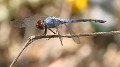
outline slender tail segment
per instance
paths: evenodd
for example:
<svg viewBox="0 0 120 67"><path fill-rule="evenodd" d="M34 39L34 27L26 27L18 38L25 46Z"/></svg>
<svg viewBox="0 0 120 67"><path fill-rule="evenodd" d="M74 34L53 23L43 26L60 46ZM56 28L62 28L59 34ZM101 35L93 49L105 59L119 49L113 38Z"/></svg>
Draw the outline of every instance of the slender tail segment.
<svg viewBox="0 0 120 67"><path fill-rule="evenodd" d="M71 24L73 22L94 22L105 23L107 21L103 20L91 19L81 19L79 20L71 20Z"/></svg>

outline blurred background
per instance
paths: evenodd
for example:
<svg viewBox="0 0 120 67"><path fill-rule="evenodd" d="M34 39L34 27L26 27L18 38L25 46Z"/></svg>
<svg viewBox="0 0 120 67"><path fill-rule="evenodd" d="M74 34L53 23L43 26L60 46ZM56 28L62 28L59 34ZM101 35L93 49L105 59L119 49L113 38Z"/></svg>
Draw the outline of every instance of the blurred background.
<svg viewBox="0 0 120 67"><path fill-rule="evenodd" d="M111 31L118 30L120 29L120 22L119 24L120 18L120 7L119 9L120 4L120 0L0 0L0 67L8 67L13 60L18 54L20 50L23 46L28 37L32 35L41 35L44 31L42 30L34 29L31 27L20 28L14 27L9 24L9 21L14 18L20 18L30 16L58 16L62 18L85 19L97 19L106 20L107 22L102 24L98 23L80 23L68 24L69 27L77 34L81 33L98 32L107 32ZM27 47L18 60L18 62L13 66L16 67L120 67L120 55L119 51L120 47L120 35L113 35L115 36L109 35L111 36L107 36L87 37L80 37L80 44L76 44L71 38L63 38L63 42L64 46L61 46L61 44L58 38L52 38L49 40L44 39L40 39L35 41ZM69 33L66 29L66 27L62 26L62 34L64 35ZM51 32L49 30L47 34L54 34ZM55 32L55 29L51 29L54 30Z"/></svg>

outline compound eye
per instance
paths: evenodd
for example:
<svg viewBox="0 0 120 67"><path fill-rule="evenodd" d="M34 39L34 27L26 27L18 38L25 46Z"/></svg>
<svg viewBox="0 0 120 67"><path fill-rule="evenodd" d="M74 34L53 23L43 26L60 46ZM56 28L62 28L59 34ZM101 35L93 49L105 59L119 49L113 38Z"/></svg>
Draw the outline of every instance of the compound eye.
<svg viewBox="0 0 120 67"><path fill-rule="evenodd" d="M36 27L41 30L45 29L44 28L44 26L42 22L40 21L38 21Z"/></svg>

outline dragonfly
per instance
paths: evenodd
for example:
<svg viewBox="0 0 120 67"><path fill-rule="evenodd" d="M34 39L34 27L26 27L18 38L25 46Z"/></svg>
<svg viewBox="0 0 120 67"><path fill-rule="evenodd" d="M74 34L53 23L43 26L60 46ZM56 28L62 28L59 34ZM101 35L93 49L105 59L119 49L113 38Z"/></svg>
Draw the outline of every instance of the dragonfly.
<svg viewBox="0 0 120 67"><path fill-rule="evenodd" d="M63 47L62 38L60 35L59 29L58 29L60 25L64 24L69 32L71 36L72 35L75 35L75 33L71 30L67 24L67 23L71 23L86 22L92 22L105 23L106 21L105 20L91 19L66 19L55 16L27 16L29 17L25 17L16 19L12 19L11 22L15 23L15 24L17 27L22 28L28 26L36 28L40 30L45 30L43 34L43 36L46 36L47 30L49 30L53 33L55 34L58 33L61 44ZM80 44L79 37L72 37L73 40L78 44ZM51 28L56 28L56 31L58 32L54 32Z"/></svg>

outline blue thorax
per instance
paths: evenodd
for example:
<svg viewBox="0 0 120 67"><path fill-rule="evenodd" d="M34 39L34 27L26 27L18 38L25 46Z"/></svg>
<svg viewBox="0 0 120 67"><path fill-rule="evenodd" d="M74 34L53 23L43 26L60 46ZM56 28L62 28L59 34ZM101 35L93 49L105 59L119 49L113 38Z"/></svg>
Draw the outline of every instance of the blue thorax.
<svg viewBox="0 0 120 67"><path fill-rule="evenodd" d="M48 25L47 26L47 27L52 28L58 27L60 24L67 23L71 22L72 20L67 19L63 19L55 16L51 16L47 17L44 21L44 24Z"/></svg>

